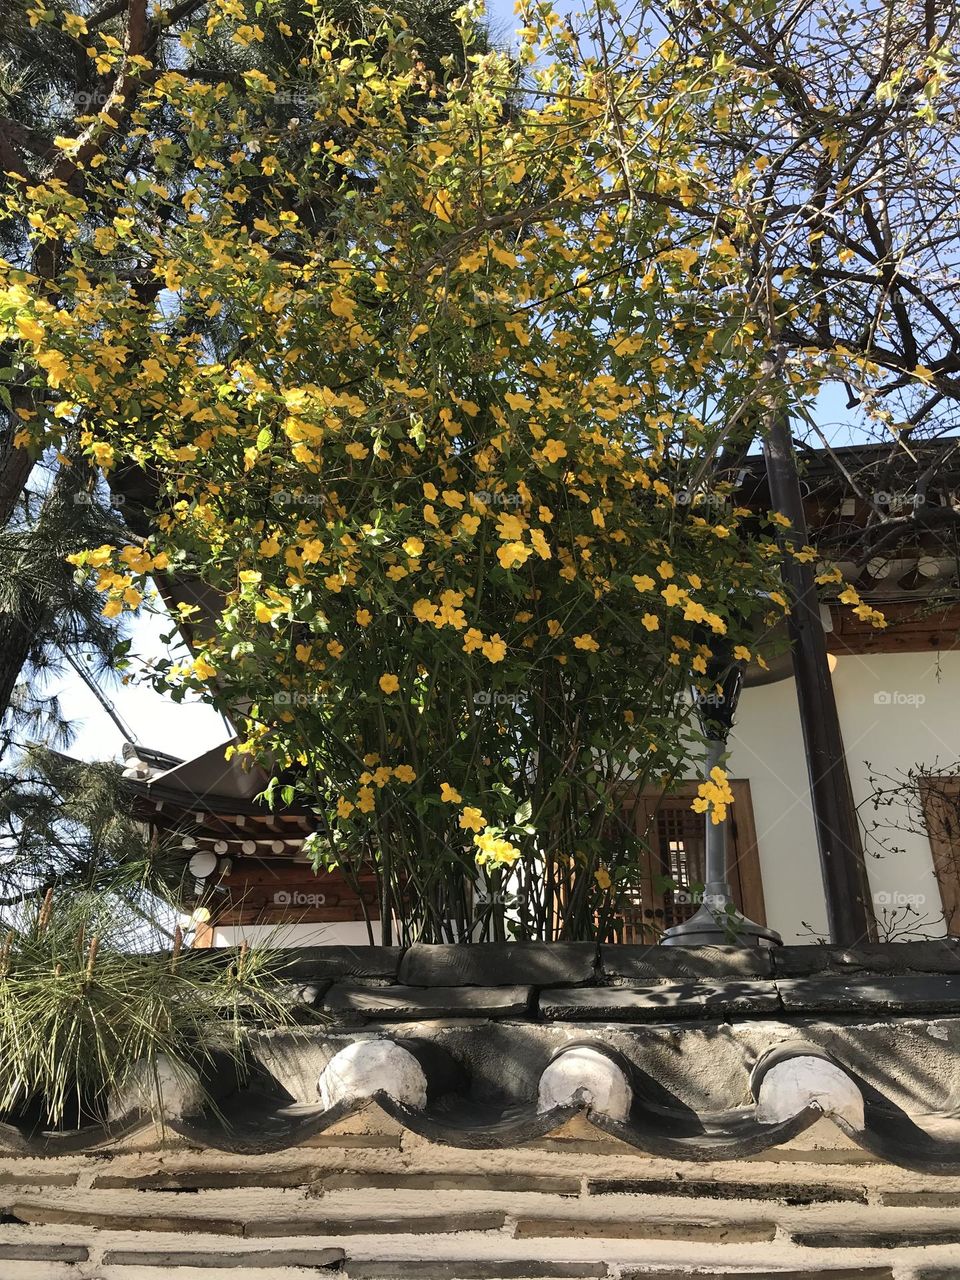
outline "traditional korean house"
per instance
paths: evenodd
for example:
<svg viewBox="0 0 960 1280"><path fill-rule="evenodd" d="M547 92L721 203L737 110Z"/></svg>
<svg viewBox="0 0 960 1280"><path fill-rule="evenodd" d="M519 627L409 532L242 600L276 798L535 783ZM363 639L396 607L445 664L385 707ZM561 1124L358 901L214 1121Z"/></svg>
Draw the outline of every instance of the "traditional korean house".
<svg viewBox="0 0 960 1280"><path fill-rule="evenodd" d="M315 872L304 840L320 826L316 812L288 805L275 812L260 798L271 777L263 768L225 760L222 746L185 761L130 745L124 748L124 769L135 813L153 834L179 843L190 874L184 907L191 920L193 945L202 947L268 943L277 946L367 944L380 941L379 906L374 874L352 877L345 870Z"/></svg>

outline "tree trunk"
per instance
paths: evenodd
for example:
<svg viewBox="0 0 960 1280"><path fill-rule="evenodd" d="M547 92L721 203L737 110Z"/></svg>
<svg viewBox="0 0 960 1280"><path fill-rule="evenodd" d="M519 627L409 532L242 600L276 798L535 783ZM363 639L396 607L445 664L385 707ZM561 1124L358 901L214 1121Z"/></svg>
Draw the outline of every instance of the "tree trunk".
<svg viewBox="0 0 960 1280"><path fill-rule="evenodd" d="M0 611L0 721L4 717L10 706L14 690L43 625L45 612L42 600L34 598L23 603L27 606L15 615Z"/></svg>

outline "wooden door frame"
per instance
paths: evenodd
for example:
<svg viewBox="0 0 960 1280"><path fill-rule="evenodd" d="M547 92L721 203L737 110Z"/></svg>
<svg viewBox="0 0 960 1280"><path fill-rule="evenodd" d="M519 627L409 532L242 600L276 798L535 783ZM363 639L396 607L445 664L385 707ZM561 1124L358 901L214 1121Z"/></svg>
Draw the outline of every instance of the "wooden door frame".
<svg viewBox="0 0 960 1280"><path fill-rule="evenodd" d="M747 778L729 778L729 784L735 800L727 817L731 827L731 844L735 844L740 871L741 907L745 916L760 925L766 925L765 901L750 783ZM633 787L627 782L621 792L624 797L632 796L635 803L642 803L655 817L656 811L663 804L696 797L701 779L677 781L668 789L652 786Z"/></svg>

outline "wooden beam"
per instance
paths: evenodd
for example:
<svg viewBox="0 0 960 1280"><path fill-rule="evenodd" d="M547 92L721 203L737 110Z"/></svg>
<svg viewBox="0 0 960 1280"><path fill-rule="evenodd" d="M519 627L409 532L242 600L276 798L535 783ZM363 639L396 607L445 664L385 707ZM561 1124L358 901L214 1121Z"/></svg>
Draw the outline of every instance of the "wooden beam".
<svg viewBox="0 0 960 1280"><path fill-rule="evenodd" d="M781 572L791 598L791 611L788 619L799 708L831 941L849 947L874 936L874 919L867 883L859 825L848 774L837 706L827 659L827 648L812 565L796 560L790 551L808 544L809 537L789 422L783 413L774 408L767 416L764 450L772 505L790 520L791 528L782 532L781 542L785 551Z"/></svg>

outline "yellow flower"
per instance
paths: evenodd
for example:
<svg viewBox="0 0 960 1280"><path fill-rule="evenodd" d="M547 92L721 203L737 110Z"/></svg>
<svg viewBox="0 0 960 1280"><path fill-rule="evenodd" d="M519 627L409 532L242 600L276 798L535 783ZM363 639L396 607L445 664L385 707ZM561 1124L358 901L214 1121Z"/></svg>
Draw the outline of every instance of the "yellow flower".
<svg viewBox="0 0 960 1280"><path fill-rule="evenodd" d="M353 319L355 314L356 306L356 302L346 294L339 290L334 290L331 297L330 306L331 312L336 316L348 319Z"/></svg>
<svg viewBox="0 0 960 1280"><path fill-rule="evenodd" d="M500 546L497 551L497 557L503 569L510 569L522 566L532 553L532 549L519 542L508 542Z"/></svg>
<svg viewBox="0 0 960 1280"><path fill-rule="evenodd" d="M362 787L358 793L358 809L363 813L371 812L375 807L375 792L369 787Z"/></svg>
<svg viewBox="0 0 960 1280"><path fill-rule="evenodd" d="M312 650L311 645L301 643L296 646L295 653L295 657L298 662L306 663L310 661Z"/></svg>
<svg viewBox="0 0 960 1280"><path fill-rule="evenodd" d="M442 802L447 803L460 804L462 801L462 795L450 784L444 781L441 785L440 796Z"/></svg>
<svg viewBox="0 0 960 1280"><path fill-rule="evenodd" d="M417 620L423 623L431 622L435 622L437 615L437 607L428 598L420 598L413 604L412 611Z"/></svg>
<svg viewBox="0 0 960 1280"><path fill-rule="evenodd" d="M742 645L734 646L733 655L736 660L743 661L750 661L751 653L747 647Z"/></svg>
<svg viewBox="0 0 960 1280"><path fill-rule="evenodd" d="M459 820L459 825L461 829L477 832L481 831L486 827L487 823L482 811L478 808L470 806L466 806L462 811Z"/></svg>
<svg viewBox="0 0 960 1280"><path fill-rule="evenodd" d="M791 521L787 516L780 512L771 512L770 517L772 522L782 527L787 528L791 528Z"/></svg>
<svg viewBox="0 0 960 1280"><path fill-rule="evenodd" d="M338 799L337 806L337 816L341 819L349 819L355 807L349 800L342 796Z"/></svg>
<svg viewBox="0 0 960 1280"><path fill-rule="evenodd" d="M477 864L481 866L488 864L511 866L520 858L520 850L505 839L485 833L474 836L474 843L479 851L476 857Z"/></svg>
<svg viewBox="0 0 960 1280"><path fill-rule="evenodd" d="M577 649L586 651L595 652L599 651L600 646L589 633L584 633L574 637L574 645Z"/></svg>
<svg viewBox="0 0 960 1280"><path fill-rule="evenodd" d="M535 528L530 531L530 536L531 544L542 559L550 559L552 553L546 537L542 529Z"/></svg>
<svg viewBox="0 0 960 1280"><path fill-rule="evenodd" d="M542 450L545 457L552 463L556 462L567 455L567 449L564 443L554 438L550 438L545 443Z"/></svg>
<svg viewBox="0 0 960 1280"><path fill-rule="evenodd" d="M655 580L647 575L633 575L632 581L638 592L645 592L653 590L655 586Z"/></svg>
<svg viewBox="0 0 960 1280"><path fill-rule="evenodd" d="M384 673L379 679L379 686L385 694L391 694L396 693L399 689L399 680L396 674Z"/></svg>
<svg viewBox="0 0 960 1280"><path fill-rule="evenodd" d="M498 536L505 541L515 541L521 539L527 524L524 519L516 515L505 512L498 517L497 526Z"/></svg>
<svg viewBox="0 0 960 1280"><path fill-rule="evenodd" d="M672 583L660 592L668 605L672 607L678 605L686 596L686 592L675 584Z"/></svg>
<svg viewBox="0 0 960 1280"><path fill-rule="evenodd" d="M691 806L694 811L700 813L710 811L711 823L716 825L724 821L727 815L727 806L733 803L734 797L728 781L728 776L722 768L715 766L710 772L709 778L698 786L698 795L693 801Z"/></svg>
<svg viewBox="0 0 960 1280"><path fill-rule="evenodd" d="M647 613L642 616L641 622L644 628L651 632L658 630L660 625L659 620L655 614Z"/></svg>
<svg viewBox="0 0 960 1280"><path fill-rule="evenodd" d="M28 317L21 316L16 319L16 326L19 333L22 337L39 345L44 339L45 331L42 324Z"/></svg>
<svg viewBox="0 0 960 1280"><path fill-rule="evenodd" d="M280 547L279 541L275 535L271 535L270 537L261 541L259 551L261 555L267 558L275 556L279 553Z"/></svg>
<svg viewBox="0 0 960 1280"><path fill-rule="evenodd" d="M606 890L610 888L612 883L612 879L609 873L606 869L601 867L596 869L594 873L595 880L601 889Z"/></svg>
<svg viewBox="0 0 960 1280"><path fill-rule="evenodd" d="M466 626L466 617L461 607L464 597L462 592L446 589L441 594L440 604L432 621L436 627L441 628L445 625L449 625L460 631Z"/></svg>
<svg viewBox="0 0 960 1280"><path fill-rule="evenodd" d="M98 252L105 254L111 251L115 246L117 242L117 238L116 234L112 228L103 227L96 230L93 235L93 242Z"/></svg>
<svg viewBox="0 0 960 1280"><path fill-rule="evenodd" d="M415 770L409 765L406 764L397 766L393 770L393 776L399 781L410 784L415 781L417 776Z"/></svg>
<svg viewBox="0 0 960 1280"><path fill-rule="evenodd" d="M63 30L72 36L76 37L87 34L87 25L83 16L72 12L68 12L64 14L63 23Z"/></svg>
<svg viewBox="0 0 960 1280"><path fill-rule="evenodd" d="M691 600L686 601L683 617L686 621L697 622L703 622L707 616L707 611L702 604Z"/></svg>
<svg viewBox="0 0 960 1280"><path fill-rule="evenodd" d="M115 459L114 449L109 443L103 442L94 442L90 447L93 454L98 465L105 470L111 469Z"/></svg>
<svg viewBox="0 0 960 1280"><path fill-rule="evenodd" d="M342 656L345 650L343 645L338 640L332 640L327 643L326 647L328 652L333 658L338 659Z"/></svg>
<svg viewBox="0 0 960 1280"><path fill-rule="evenodd" d="M674 570L673 565L666 561L662 561L657 567L657 573L664 579L668 579L674 576Z"/></svg>
<svg viewBox="0 0 960 1280"><path fill-rule="evenodd" d="M527 413L532 407L533 403L529 398L522 394L516 393L507 393L504 397L509 408Z"/></svg>
<svg viewBox="0 0 960 1280"><path fill-rule="evenodd" d="M506 644L497 632L481 645L482 652L492 664L502 661L505 657L507 652Z"/></svg>
<svg viewBox="0 0 960 1280"><path fill-rule="evenodd" d="M423 541L417 537L408 537L403 544L403 548L407 555L412 558L417 558L423 553L425 545Z"/></svg>

